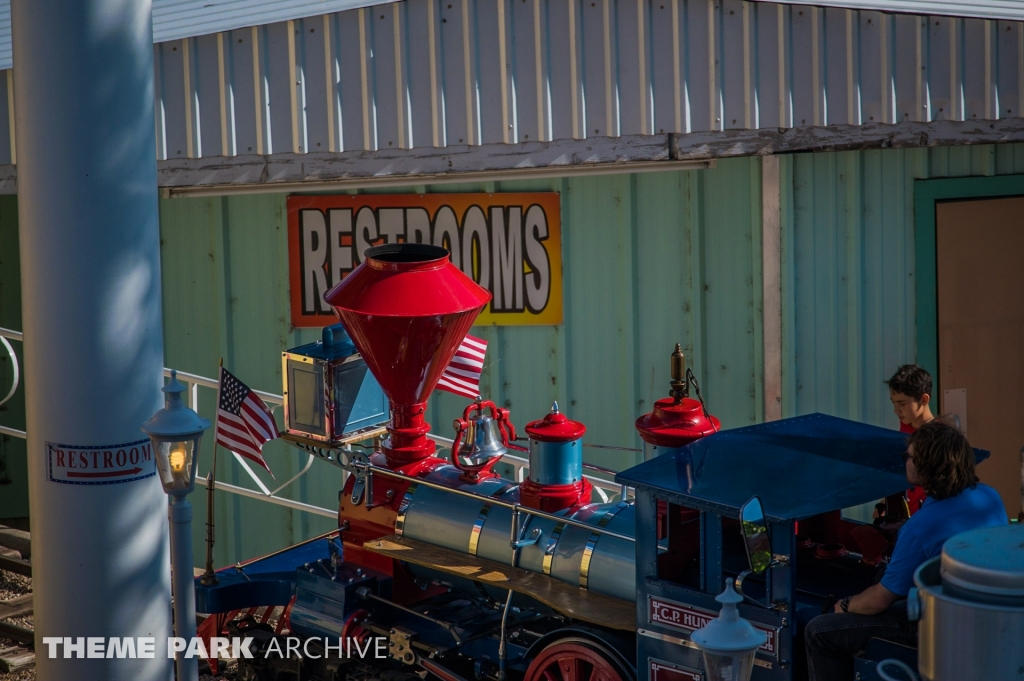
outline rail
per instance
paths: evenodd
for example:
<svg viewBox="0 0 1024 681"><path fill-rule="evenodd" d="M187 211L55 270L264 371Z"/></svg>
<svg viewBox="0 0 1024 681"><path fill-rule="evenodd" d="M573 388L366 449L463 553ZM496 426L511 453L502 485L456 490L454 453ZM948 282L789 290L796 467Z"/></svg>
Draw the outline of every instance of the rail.
<svg viewBox="0 0 1024 681"><path fill-rule="evenodd" d="M623 498L623 487L614 482L614 477L618 471L587 463L582 463L584 469L611 476L611 480L592 475L583 474L583 477L589 481L597 492L601 503L609 503L616 498ZM529 460L525 458L506 453L501 459L497 466L506 465L512 469L512 478L515 482L520 483L525 482L529 468ZM431 433L427 433L428 438L450 449L454 441L448 438ZM594 446L598 448L606 448L601 446ZM625 450L629 451L641 451L639 450ZM628 497L628 491L625 496Z"/></svg>
<svg viewBox="0 0 1024 681"><path fill-rule="evenodd" d="M255 499L283 507L328 517L336 517L336 511L282 497L277 495L308 472L315 456L311 454L300 472L272 490L268 488L252 469L244 458L232 452L236 461L241 465L259 489L255 490L215 480L216 488L228 493ZM617 499L628 498L628 489L601 475L614 477L615 471L584 462L584 469L600 475L586 474L582 476L591 483L600 502L608 503ZM216 391L219 380L177 370L177 379L186 386L187 404L194 410L199 411L199 387ZM17 356L8 339L24 343L24 338L21 332L0 327L0 343L13 362L14 380L6 398L0 400L0 404L12 397L20 383L20 376ZM529 470L529 459L507 453L500 462L509 467L512 479L519 484L525 481ZM283 406L283 396L268 392L253 389L254 393L273 408ZM0 434L26 439L26 431L0 425ZM454 440L435 434L427 434L430 438L439 444L450 449ZM596 445L585 445L593 448L638 451L631 449ZM197 475L197 483L206 484L206 478ZM165 367L164 375L169 378L171 369Z"/></svg>

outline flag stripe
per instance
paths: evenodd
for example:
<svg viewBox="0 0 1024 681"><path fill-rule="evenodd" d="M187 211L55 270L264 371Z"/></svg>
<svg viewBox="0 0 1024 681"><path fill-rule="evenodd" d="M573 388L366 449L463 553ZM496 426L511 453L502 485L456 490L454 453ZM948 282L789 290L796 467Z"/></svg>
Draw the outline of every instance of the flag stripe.
<svg viewBox="0 0 1024 681"><path fill-rule="evenodd" d="M477 370L478 374L483 367L483 361L479 361L456 357L452 361L449 366L449 368L456 365L468 367Z"/></svg>
<svg viewBox="0 0 1024 681"><path fill-rule="evenodd" d="M461 388L449 383L446 379L441 379L438 384L437 388L459 395L467 397L471 399L475 399L477 395L475 391L473 391Z"/></svg>
<svg viewBox="0 0 1024 681"><path fill-rule="evenodd" d="M266 421L266 415L257 413L248 399L242 403L242 417L252 434L262 438L263 442L276 438L276 433L272 435Z"/></svg>
<svg viewBox="0 0 1024 681"><path fill-rule="evenodd" d="M476 371L452 367L450 366L445 373L445 377L451 378L452 377L464 377L470 379L478 379L480 372Z"/></svg>
<svg viewBox="0 0 1024 681"><path fill-rule="evenodd" d="M474 390L478 388L478 382L459 378L459 377L448 374L448 375L443 376L441 380L445 381L449 385L455 385L467 390Z"/></svg>
<svg viewBox="0 0 1024 681"><path fill-rule="evenodd" d="M252 459L258 462L262 457L260 451L253 448L248 441L237 441L233 439L218 437L218 443L230 450Z"/></svg>
<svg viewBox="0 0 1024 681"><path fill-rule="evenodd" d="M487 346L487 342L477 338L467 335L460 347L460 349L467 348L476 348L482 352L486 352Z"/></svg>
<svg viewBox="0 0 1024 681"><path fill-rule="evenodd" d="M242 423L222 417L218 432L219 433L222 431L229 433L234 437L238 439L251 440L251 435Z"/></svg>
<svg viewBox="0 0 1024 681"><path fill-rule="evenodd" d="M236 422L222 419L218 433L223 431L226 436L238 441L252 441L251 434L241 425Z"/></svg>

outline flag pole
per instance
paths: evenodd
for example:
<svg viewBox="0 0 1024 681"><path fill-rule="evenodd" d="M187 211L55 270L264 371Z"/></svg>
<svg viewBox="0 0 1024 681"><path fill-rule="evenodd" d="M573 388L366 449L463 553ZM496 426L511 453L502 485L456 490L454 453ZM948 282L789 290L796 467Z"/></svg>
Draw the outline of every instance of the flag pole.
<svg viewBox="0 0 1024 681"><path fill-rule="evenodd" d="M214 526L214 497L218 441L219 418L215 418L214 423L213 448L213 463L212 468L207 477L207 542L205 570L200 582L204 586L215 586L219 581L213 568ZM219 411L222 379L223 357L219 361L216 407Z"/></svg>

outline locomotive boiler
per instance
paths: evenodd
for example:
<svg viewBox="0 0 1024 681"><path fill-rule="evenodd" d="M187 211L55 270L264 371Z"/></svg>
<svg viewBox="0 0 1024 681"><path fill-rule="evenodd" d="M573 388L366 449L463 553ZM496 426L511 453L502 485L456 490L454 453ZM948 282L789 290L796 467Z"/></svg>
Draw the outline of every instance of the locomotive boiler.
<svg viewBox="0 0 1024 681"><path fill-rule="evenodd" d="M744 500L762 494L772 535L773 558L767 572L742 580L747 600L740 611L767 635L754 663L756 681L789 681L795 677L793 658L798 619L827 606L831 594L855 593L873 578L875 567L855 551L834 550L837 543L857 548L853 525L838 511L904 490L902 435L819 414L721 432L718 419L710 415L678 346L672 355L670 393L635 422L644 444L644 463L614 476L623 491L612 503L594 502L582 455L587 427L552 404L549 413L526 424L520 440L508 410L478 398L455 421L450 460L438 456L436 439L425 419L427 400L490 295L450 263L446 250L423 244L394 244L369 249L362 264L325 296L342 323L320 347L286 354L285 362L310 354L317 363L305 372L306 397L317 408L302 407L303 391L286 383L287 408L305 416L285 424L294 444L349 473L339 494L337 530L260 558L218 570L219 584L196 584L197 610L210 614L201 635L244 635L256 638L255 658L238 662L240 679L286 681L302 679L416 681L430 676L446 681L702 681L705 673L689 634L715 613L724 577L740 575L747 563L737 517ZM345 450L344 428L317 424L356 424L363 435L373 430L361 416L378 411L377 388L388 400L386 436L370 454ZM522 483L500 476L502 458L512 451L529 452L529 473ZM302 641L301 655L280 655L278 641L284 634ZM368 641L379 641L387 659L366 658ZM355 378L314 380L340 370ZM348 335L359 359L344 356ZM359 373L364 363L376 385Z"/></svg>

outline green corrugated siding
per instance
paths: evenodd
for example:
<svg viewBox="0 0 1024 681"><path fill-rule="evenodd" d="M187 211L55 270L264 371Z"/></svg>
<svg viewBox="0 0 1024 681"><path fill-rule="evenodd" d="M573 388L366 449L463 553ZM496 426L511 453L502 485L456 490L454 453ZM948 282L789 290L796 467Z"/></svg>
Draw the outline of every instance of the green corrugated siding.
<svg viewBox="0 0 1024 681"><path fill-rule="evenodd" d="M632 421L667 392L668 354L680 341L702 384L709 407L730 428L757 422L762 415L762 384L760 160L722 159L714 170L409 188L417 192L559 190L562 200L565 324L557 326L476 328L491 344L482 387L486 396L511 408L517 426L543 415L555 398L567 414L588 424L588 443L639 448ZM1024 172L1024 145L999 146L807 154L782 157L784 414L791 415L820 411L894 427L883 381L899 363L915 360L913 183L915 178ZM218 358L254 388L281 393L280 351L317 338L317 329L293 330L289 325L285 196L267 195L223 198L168 199L161 202L166 365L213 378ZM217 564L266 552L332 527L332 520L217 493ZM11 303L14 204L0 204L0 324L20 327ZM285 494L328 508L335 508L341 471L316 461L311 472ZM433 396L428 420L445 436L467 401L444 392ZM280 482L297 472L305 456L279 443L267 445L267 459ZM629 452L587 449L593 463L621 468L637 461ZM237 464L221 456L218 477L241 485L248 482ZM0 423L23 428L22 412L0 412ZM213 393L201 391L201 412L212 417ZM196 520L197 563L202 561L203 522ZM205 494L193 494L197 520L205 516ZM7 502L16 486L0 489L0 508ZM199 470L211 467L209 441Z"/></svg>
<svg viewBox="0 0 1024 681"><path fill-rule="evenodd" d="M1024 170L1024 144L1009 145L806 154L781 157L783 184L783 407L785 416L819 411L889 427L898 426L883 382L901 364L917 361L915 313L914 179L1020 173Z"/></svg>
<svg viewBox="0 0 1024 681"><path fill-rule="evenodd" d="M566 413L588 424L587 442L622 447L641 447L632 422L668 391L668 358L675 342L681 342L702 384L710 407L729 427L754 423L760 412L760 224L759 163L746 159L723 161L713 173L683 172L417 188L409 191L560 191L562 200L565 325L538 327L479 327L474 331L491 343L482 394L512 409L517 426L543 416L555 399ZM214 377L218 358L252 387L281 393L279 351L315 339L318 331L289 328L285 196L268 195L253 197L174 199L161 202L166 366ZM218 564L268 550L330 528L330 521L218 493ZM335 507L340 473L319 461L295 491L296 497L329 508ZM436 432L451 436L451 423L468 402L462 398L439 392L432 399L428 417ZM305 458L297 450L268 444L267 459L279 481L292 476ZM587 449L589 461L622 469L640 460L637 454ZM229 482L245 482L246 474L221 456L219 476ZM203 412L211 416L212 394L203 392ZM198 518L205 512L205 497L193 498ZM207 448L199 470L210 467Z"/></svg>

